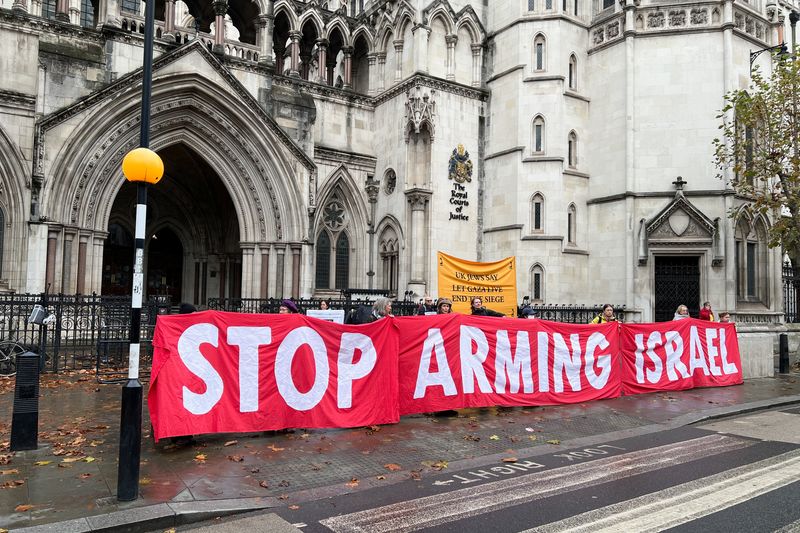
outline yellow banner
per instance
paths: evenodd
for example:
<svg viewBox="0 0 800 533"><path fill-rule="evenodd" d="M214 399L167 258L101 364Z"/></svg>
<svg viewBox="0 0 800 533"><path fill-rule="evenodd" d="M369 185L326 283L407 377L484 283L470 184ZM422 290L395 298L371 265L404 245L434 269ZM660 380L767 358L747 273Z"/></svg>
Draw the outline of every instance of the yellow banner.
<svg viewBox="0 0 800 533"><path fill-rule="evenodd" d="M438 297L450 298L453 302L452 311L467 314L471 313L471 300L475 297L481 297L484 307L514 317L517 311L516 292L516 276L515 257L511 257L495 262L485 263L463 260L438 251Z"/></svg>

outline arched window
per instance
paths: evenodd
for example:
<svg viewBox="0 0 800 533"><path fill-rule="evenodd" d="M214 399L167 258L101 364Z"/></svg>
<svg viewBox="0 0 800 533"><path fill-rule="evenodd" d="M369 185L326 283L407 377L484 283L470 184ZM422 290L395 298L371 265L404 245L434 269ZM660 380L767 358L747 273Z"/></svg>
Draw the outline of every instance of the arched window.
<svg viewBox="0 0 800 533"><path fill-rule="evenodd" d="M736 245L735 250L737 293L737 299L741 301L760 302L768 305L767 244L768 240L766 226L762 220L751 221L744 215L736 225L735 234Z"/></svg>
<svg viewBox="0 0 800 533"><path fill-rule="evenodd" d="M541 115L537 115L533 120L532 135L532 152L535 154L544 154L545 150L545 123L543 118Z"/></svg>
<svg viewBox="0 0 800 533"><path fill-rule="evenodd" d="M532 198L531 203L531 233L541 233L544 229L544 198L540 193L536 193Z"/></svg>
<svg viewBox="0 0 800 533"><path fill-rule="evenodd" d="M350 251L349 238L345 231L349 221L349 216L345 202L342 198L342 192L337 190L327 202L322 210L322 228L316 242L315 284L317 289L348 288Z"/></svg>
<svg viewBox="0 0 800 533"><path fill-rule="evenodd" d="M568 244L574 245L576 242L576 208L574 204L570 204L568 208L567 219L567 238Z"/></svg>
<svg viewBox="0 0 800 533"><path fill-rule="evenodd" d="M545 0L545 10L550 11L553 9L553 0Z"/></svg>
<svg viewBox="0 0 800 533"><path fill-rule="evenodd" d="M613 8L615 3L615 0L602 0L602 8L603 10L611 8Z"/></svg>
<svg viewBox="0 0 800 533"><path fill-rule="evenodd" d="M568 134L568 147L567 162L569 167L573 168L577 167L577 134L573 131Z"/></svg>
<svg viewBox="0 0 800 533"><path fill-rule="evenodd" d="M577 59L575 54L571 54L569 59L568 68L568 88L573 91L577 89Z"/></svg>
<svg viewBox="0 0 800 533"><path fill-rule="evenodd" d="M349 285L349 240L346 233L342 232L339 236L336 246L335 275L335 289L347 289Z"/></svg>
<svg viewBox="0 0 800 533"><path fill-rule="evenodd" d="M128 12L138 14L140 13L140 0L121 0L121 10Z"/></svg>
<svg viewBox="0 0 800 533"><path fill-rule="evenodd" d="M316 244L316 261L315 282L316 288L329 288L330 282L331 244L329 233L324 229L318 236Z"/></svg>
<svg viewBox="0 0 800 533"><path fill-rule="evenodd" d="M528 0L527 5L528 11L535 11L536 9L536 1L538 0Z"/></svg>
<svg viewBox="0 0 800 533"><path fill-rule="evenodd" d="M531 268L530 287L531 301L537 303L543 303L545 298L545 279L543 267L537 263Z"/></svg>
<svg viewBox="0 0 800 533"><path fill-rule="evenodd" d="M54 19L56 12L56 0L43 0L41 6L41 17L48 19Z"/></svg>
<svg viewBox="0 0 800 533"><path fill-rule="evenodd" d="M579 0L574 0L574 14L576 17L579 16Z"/></svg>
<svg viewBox="0 0 800 533"><path fill-rule="evenodd" d="M545 38L542 34L538 34L534 40L534 58L533 56L534 71L541 72L546 69L546 42Z"/></svg>
<svg viewBox="0 0 800 533"><path fill-rule="evenodd" d="M384 289L396 294L398 286L399 268L399 250L397 233L393 228L389 226L382 231L379 241L379 253L381 260L382 267L381 272L381 284Z"/></svg>

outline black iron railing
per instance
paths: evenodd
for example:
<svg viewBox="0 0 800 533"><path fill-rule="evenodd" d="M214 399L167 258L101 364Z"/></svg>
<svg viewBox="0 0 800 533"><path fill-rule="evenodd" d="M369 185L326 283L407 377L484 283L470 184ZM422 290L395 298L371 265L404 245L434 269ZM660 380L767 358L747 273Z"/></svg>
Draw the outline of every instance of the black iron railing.
<svg viewBox="0 0 800 533"><path fill-rule="evenodd" d="M585 305L581 304L551 305L533 304L529 306L535 311L537 318L545 320L567 323L580 324L585 324L590 322L597 316L602 313L602 305ZM625 322L626 308L622 305L618 306L614 305L615 314L618 320ZM520 314L521 315L522 308L520 308Z"/></svg>
<svg viewBox="0 0 800 533"><path fill-rule="evenodd" d="M790 262L784 262L782 274L783 287L784 321L787 323L793 323L800 322L800 316L798 316L798 303L800 300L800 268L794 267Z"/></svg>

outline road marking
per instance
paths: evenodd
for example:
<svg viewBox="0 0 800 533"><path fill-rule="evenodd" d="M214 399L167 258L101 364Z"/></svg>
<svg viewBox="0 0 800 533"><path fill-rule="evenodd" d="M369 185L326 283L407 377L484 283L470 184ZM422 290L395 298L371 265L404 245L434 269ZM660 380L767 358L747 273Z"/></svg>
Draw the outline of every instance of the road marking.
<svg viewBox="0 0 800 533"><path fill-rule="evenodd" d="M787 453L632 499L528 530L522 533L602 532L635 531L641 533L669 529L725 509L795 482L800 476L800 450L795 450Z"/></svg>
<svg viewBox="0 0 800 533"><path fill-rule="evenodd" d="M510 507L567 492L669 467L714 455L751 446L755 442L722 435L711 435L685 441L598 459L545 471L528 473L515 477L467 487L444 493L325 519L319 522L336 533L365 533L399 531L414 531Z"/></svg>

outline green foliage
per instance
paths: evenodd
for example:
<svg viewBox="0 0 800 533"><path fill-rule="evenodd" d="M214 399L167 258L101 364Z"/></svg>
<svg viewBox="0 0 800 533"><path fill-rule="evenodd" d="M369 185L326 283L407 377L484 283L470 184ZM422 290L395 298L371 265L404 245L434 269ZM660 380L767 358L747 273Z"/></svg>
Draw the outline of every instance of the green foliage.
<svg viewBox="0 0 800 533"><path fill-rule="evenodd" d="M774 57L772 73L768 76L762 75L756 67L749 90L737 90L725 95L725 104L717 118L721 120L721 136L713 141L715 149L715 163L719 171L718 177L724 180L736 191L737 195L747 200L745 209L754 214L768 215L772 221L769 231L770 247L781 245L795 257L800 250L800 116L800 69L799 46L794 56Z"/></svg>

